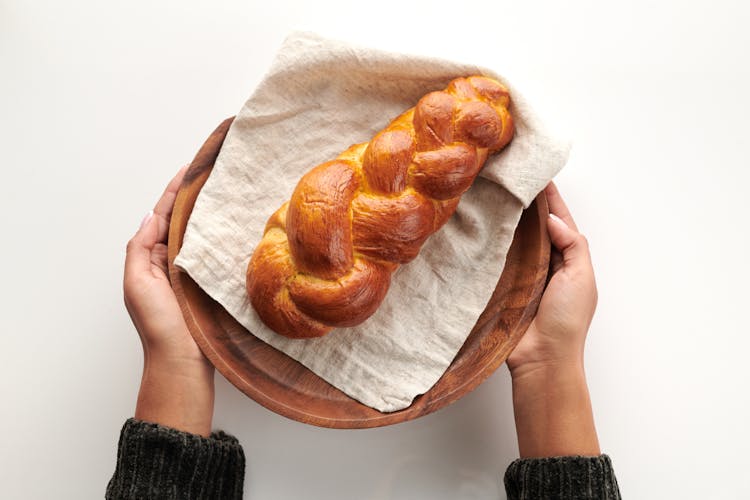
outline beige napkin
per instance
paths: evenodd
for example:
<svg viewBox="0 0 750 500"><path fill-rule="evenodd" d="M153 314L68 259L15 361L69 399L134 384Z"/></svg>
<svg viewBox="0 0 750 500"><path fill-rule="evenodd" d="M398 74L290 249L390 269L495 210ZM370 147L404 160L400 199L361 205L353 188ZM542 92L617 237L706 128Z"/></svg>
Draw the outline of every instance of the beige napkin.
<svg viewBox="0 0 750 500"><path fill-rule="evenodd" d="M205 291L256 336L295 359L350 396L380 411L389 412L408 407L416 396L427 391L450 365L489 299L500 276L520 213L566 162L569 146L548 136L528 104L505 79L483 68L428 58L389 53L324 39L310 33L294 33L285 41L268 73L242 108L229 131L214 168L196 202L176 261ZM464 195L452 220L426 242L418 258L395 272L387 298L375 314L358 327L334 330L323 338L295 341L280 336L264 326L248 301L245 290L245 270L269 216L290 196L300 176L317 164L334 158L351 144L365 142L427 92L444 88L451 78L481 73L498 79L510 88L516 127L515 138L504 151L490 158L473 187Z"/></svg>

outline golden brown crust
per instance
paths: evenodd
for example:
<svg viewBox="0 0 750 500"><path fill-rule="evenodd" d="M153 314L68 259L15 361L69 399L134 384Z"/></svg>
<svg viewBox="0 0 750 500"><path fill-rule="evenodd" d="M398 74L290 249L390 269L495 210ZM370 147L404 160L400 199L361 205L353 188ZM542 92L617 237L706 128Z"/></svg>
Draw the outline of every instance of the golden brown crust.
<svg viewBox="0 0 750 500"><path fill-rule="evenodd" d="M508 109L510 102L508 91L499 83L487 77L473 76L453 80L445 90L426 94L415 106L398 117L368 143L351 146L335 160L318 165L303 176L291 197L268 221L263 238L251 257L247 272L247 289L251 303L263 321L277 333L294 338L306 338L324 335L334 327L355 326L372 315L385 297L393 270L415 258L425 240L447 222L456 209L461 195L470 187L488 155L504 147L513 136L513 121Z"/></svg>
<svg viewBox="0 0 750 500"><path fill-rule="evenodd" d="M317 166L304 175L297 185L290 200L286 217L286 230L292 259L299 272L310 274L326 279L337 279L348 271L353 265L353 253L350 223L351 217L350 213L352 200L359 187L359 171L347 161L335 160Z"/></svg>
<svg viewBox="0 0 750 500"><path fill-rule="evenodd" d="M352 231L354 247L356 251L370 257L395 263L405 263L416 257L424 241L433 233L435 214L434 204L418 192L411 190L394 197L383 197L362 193L355 198L352 205L353 210Z"/></svg>

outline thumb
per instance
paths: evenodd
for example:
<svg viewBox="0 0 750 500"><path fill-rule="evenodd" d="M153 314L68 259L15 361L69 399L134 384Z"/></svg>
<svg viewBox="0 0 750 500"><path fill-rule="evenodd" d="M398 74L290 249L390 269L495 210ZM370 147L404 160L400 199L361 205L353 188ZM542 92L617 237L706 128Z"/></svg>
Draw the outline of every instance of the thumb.
<svg viewBox="0 0 750 500"><path fill-rule="evenodd" d="M142 273L150 271L151 253L157 241L158 227L152 210L146 215L142 221L139 229L127 244L125 264L125 276L135 277Z"/></svg>
<svg viewBox="0 0 750 500"><path fill-rule="evenodd" d="M552 244L562 253L564 266L575 265L589 261L590 259L587 241L583 235L568 226L564 221L554 214L550 213L547 222L547 226Z"/></svg>

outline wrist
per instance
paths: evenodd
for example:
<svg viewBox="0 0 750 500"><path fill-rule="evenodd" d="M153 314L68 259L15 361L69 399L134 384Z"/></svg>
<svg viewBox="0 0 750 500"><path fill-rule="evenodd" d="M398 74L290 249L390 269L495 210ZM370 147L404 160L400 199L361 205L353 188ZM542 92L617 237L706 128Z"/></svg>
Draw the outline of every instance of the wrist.
<svg viewBox="0 0 750 500"><path fill-rule="evenodd" d="M575 356L553 360L533 361L508 365L512 380L514 384L521 383L531 386L542 387L552 384L559 384L562 380L575 381L581 378L585 383L585 375L583 359Z"/></svg>
<svg viewBox="0 0 750 500"><path fill-rule="evenodd" d="M214 401L214 370L209 361L161 357L152 352L145 358L144 369L135 412L136 419L157 423L183 431L205 436L210 435L212 422Z"/></svg>
<svg viewBox="0 0 750 500"><path fill-rule="evenodd" d="M579 333L552 331L539 329L535 319L524 335L521 341L508 358L506 362L511 374L514 378L532 373L541 374L552 371L569 370L583 370L583 351L585 332Z"/></svg>
<svg viewBox="0 0 750 500"><path fill-rule="evenodd" d="M600 454L598 440L594 424L593 415L583 364L576 361L561 363L528 364L515 371L513 378L513 400L520 457L542 457L575 455L594 456Z"/></svg>
<svg viewBox="0 0 750 500"><path fill-rule="evenodd" d="M214 368L210 361L204 356L195 345L196 352L186 351L188 352L179 352L175 347L166 345L162 347L149 345L149 347L144 349L144 372L149 371L153 371L164 376L174 375L194 379L207 378L213 374Z"/></svg>

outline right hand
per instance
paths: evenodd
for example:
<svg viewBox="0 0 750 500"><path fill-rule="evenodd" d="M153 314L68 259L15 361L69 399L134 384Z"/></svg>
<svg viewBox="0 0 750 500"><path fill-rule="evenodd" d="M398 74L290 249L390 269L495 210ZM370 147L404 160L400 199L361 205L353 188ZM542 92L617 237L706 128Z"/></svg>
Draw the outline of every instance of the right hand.
<svg viewBox="0 0 750 500"><path fill-rule="evenodd" d="M551 258L551 277L542 297L537 313L526 333L506 362L513 377L540 369L564 365L582 367L585 340L597 303L597 290L587 241L578 229L556 186L551 182L545 190L550 212L546 225L554 248Z"/></svg>

